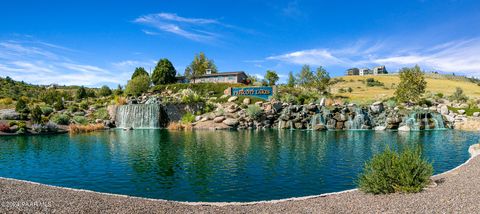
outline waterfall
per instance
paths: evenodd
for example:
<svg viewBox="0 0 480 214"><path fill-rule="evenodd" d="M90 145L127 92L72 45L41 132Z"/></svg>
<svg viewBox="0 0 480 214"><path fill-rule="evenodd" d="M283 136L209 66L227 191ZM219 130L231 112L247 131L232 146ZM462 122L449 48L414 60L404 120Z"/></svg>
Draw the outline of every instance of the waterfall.
<svg viewBox="0 0 480 214"><path fill-rule="evenodd" d="M351 130L360 130L364 129L364 126L366 118L369 115L365 115L361 109L356 109L355 112L354 116L351 115L350 114L349 119L346 123L346 129Z"/></svg>
<svg viewBox="0 0 480 214"><path fill-rule="evenodd" d="M116 123L117 127L122 128L148 129L151 128L160 128L161 122L161 113L160 115L161 107L159 104L132 104L130 105L123 105L117 107L116 116Z"/></svg>
<svg viewBox="0 0 480 214"><path fill-rule="evenodd" d="M442 115L434 112L415 112L411 114L410 114L408 118L405 120L405 124L409 126L411 130L416 130L414 131L423 130L436 130L443 129L445 128L444 121Z"/></svg>

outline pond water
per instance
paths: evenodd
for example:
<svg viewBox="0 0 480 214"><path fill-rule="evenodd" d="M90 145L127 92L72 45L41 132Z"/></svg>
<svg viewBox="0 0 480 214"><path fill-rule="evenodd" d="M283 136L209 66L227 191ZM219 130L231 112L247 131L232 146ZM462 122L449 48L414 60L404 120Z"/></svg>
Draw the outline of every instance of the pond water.
<svg viewBox="0 0 480 214"><path fill-rule="evenodd" d="M435 173L443 172L453 168L469 159L468 148L471 144L478 143L480 136L475 133L450 130L401 133L397 132L353 131L330 131L324 132L302 131L209 131L175 132L164 130L136 130L132 131L114 130L80 135L67 135L14 137L0 137L0 177L7 177L66 187L85 189L102 192L180 201L207 201L211 202L228 201L251 201L268 200L313 195L355 188L355 181L365 162L374 154L383 151L387 145L393 149L400 149L407 145L417 145L421 147L426 158L433 162Z"/></svg>

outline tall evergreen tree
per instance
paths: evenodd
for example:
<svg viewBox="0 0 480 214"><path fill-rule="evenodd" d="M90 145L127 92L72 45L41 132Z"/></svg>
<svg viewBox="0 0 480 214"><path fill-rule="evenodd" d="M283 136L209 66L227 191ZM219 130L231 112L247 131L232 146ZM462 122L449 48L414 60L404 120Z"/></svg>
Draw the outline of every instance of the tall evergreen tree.
<svg viewBox="0 0 480 214"><path fill-rule="evenodd" d="M136 67L134 73L132 75L131 79L133 79L138 76L143 75L147 75L147 76L149 75L147 71L142 67Z"/></svg>
<svg viewBox="0 0 480 214"><path fill-rule="evenodd" d="M175 83L176 81L176 70L173 65L168 59L164 58L165 59L160 59L155 68L152 74L151 80L155 85L168 84Z"/></svg>

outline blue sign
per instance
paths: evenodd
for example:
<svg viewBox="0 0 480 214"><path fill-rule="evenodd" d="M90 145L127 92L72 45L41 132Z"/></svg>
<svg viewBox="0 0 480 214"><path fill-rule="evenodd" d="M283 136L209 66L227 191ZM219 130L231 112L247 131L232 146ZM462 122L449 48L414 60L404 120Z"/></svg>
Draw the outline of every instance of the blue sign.
<svg viewBox="0 0 480 214"><path fill-rule="evenodd" d="M262 86L264 87L249 87L235 88L231 88L231 95L234 96L246 96L257 97L266 100L270 99L271 96L273 96L274 91L272 87Z"/></svg>

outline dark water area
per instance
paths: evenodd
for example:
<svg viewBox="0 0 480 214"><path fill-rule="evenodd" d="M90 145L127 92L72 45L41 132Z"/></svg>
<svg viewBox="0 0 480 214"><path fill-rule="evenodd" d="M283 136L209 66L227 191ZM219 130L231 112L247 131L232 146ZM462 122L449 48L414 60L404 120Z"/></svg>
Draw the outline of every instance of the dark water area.
<svg viewBox="0 0 480 214"><path fill-rule="evenodd" d="M355 181L365 162L388 146L393 149L401 149L407 146L416 145L423 149L423 156L433 162L435 174L449 170L463 163L469 158L468 147L479 142L480 135L476 133L451 130L414 132L336 131L319 132L291 130L245 131L211 131L175 132L164 130L135 130L131 131L113 130L104 132L76 135L32 136L0 137L0 176L25 180L66 187L152 198L182 201L207 201L211 202L268 200L313 195L356 188Z"/></svg>

